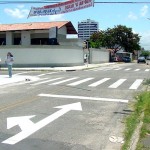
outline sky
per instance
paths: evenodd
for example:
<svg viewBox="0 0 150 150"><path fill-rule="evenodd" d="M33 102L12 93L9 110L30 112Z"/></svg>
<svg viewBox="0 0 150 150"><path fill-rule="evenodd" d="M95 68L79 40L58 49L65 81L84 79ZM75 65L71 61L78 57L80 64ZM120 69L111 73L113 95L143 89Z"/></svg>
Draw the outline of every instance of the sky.
<svg viewBox="0 0 150 150"><path fill-rule="evenodd" d="M76 29L77 31L78 23L78 22L89 19L93 20L99 23L99 29L101 30L105 30L108 28L113 28L118 25L124 25L129 28L133 28L132 29L133 32L139 34L140 37L141 35L140 45L146 50L150 50L150 20L147 18L150 18L150 2L149 0L145 0L145 3L143 0L95 0L95 2L144 2L144 3L129 4L125 3L124 4L100 3L99 4L95 3L93 8L91 7L84 9L76 11L58 15L41 16L35 17L28 17L31 7L42 7L46 5L51 5L54 3L14 3L2 4L1 2L5 0L2 0L0 0L0 20L0 24L11 24L18 23L39 22L64 21L71 21L73 25ZM43 2L47 0L25 0L24 0L24 2L29 1L43 1ZM18 2L21 0L10 0L9 1L13 1ZM47 1L52 2L57 1L55 0L48 0ZM57 2L62 2L62 0L58 0Z"/></svg>

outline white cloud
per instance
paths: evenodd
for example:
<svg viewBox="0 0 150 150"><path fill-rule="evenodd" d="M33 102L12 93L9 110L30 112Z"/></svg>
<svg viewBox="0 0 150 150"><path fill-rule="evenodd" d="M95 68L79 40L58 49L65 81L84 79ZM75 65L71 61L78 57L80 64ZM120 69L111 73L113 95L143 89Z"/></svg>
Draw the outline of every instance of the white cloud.
<svg viewBox="0 0 150 150"><path fill-rule="evenodd" d="M143 17L145 17L148 12L149 7L146 5L145 5L141 8L140 13L140 15Z"/></svg>
<svg viewBox="0 0 150 150"><path fill-rule="evenodd" d="M150 30L142 33L139 34L143 37L141 37L141 41L140 41L142 48L143 46L145 50L150 50Z"/></svg>
<svg viewBox="0 0 150 150"><path fill-rule="evenodd" d="M28 16L29 10L27 9L21 9L25 6L21 5L16 6L19 8L9 9L11 8L5 8L4 11L6 14L15 18L20 18L18 19L24 18Z"/></svg>
<svg viewBox="0 0 150 150"><path fill-rule="evenodd" d="M133 12L129 12L128 19L133 20L137 20L138 18Z"/></svg>
<svg viewBox="0 0 150 150"><path fill-rule="evenodd" d="M65 19L64 20L64 15L62 14L58 14L60 15L50 15L49 18L50 21L64 21Z"/></svg>
<svg viewBox="0 0 150 150"><path fill-rule="evenodd" d="M19 5L16 7L20 8L24 8L24 5Z"/></svg>

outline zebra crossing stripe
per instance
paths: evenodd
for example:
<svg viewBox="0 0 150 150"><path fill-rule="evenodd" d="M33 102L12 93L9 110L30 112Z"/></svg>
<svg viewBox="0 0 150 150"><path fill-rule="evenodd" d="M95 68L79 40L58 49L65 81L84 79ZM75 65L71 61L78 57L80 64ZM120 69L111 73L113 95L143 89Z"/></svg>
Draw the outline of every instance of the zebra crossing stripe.
<svg viewBox="0 0 150 150"><path fill-rule="evenodd" d="M74 80L80 77L75 77L73 78L72 78L60 81L50 84L48 85L56 85L69 81Z"/></svg>
<svg viewBox="0 0 150 150"><path fill-rule="evenodd" d="M94 79L92 78L88 78L74 82L70 84L67 85L71 86L75 86L88 81Z"/></svg>
<svg viewBox="0 0 150 150"><path fill-rule="evenodd" d="M106 78L102 79L96 82L89 85L87 86L94 87L95 87L111 79L109 78Z"/></svg>
<svg viewBox="0 0 150 150"><path fill-rule="evenodd" d="M57 78L44 81L32 84L30 85L38 85L49 82L61 79L64 77L59 77L61 78Z"/></svg>
<svg viewBox="0 0 150 150"><path fill-rule="evenodd" d="M48 94L40 94L37 96L46 97L51 97L58 98L73 99L77 99L86 100L101 101L116 102L128 103L128 100L122 99L117 99L109 98L105 98L91 97L77 96L66 95L62 95Z"/></svg>
<svg viewBox="0 0 150 150"><path fill-rule="evenodd" d="M29 72L20 72L22 73L17 73L12 76L18 75L25 74Z"/></svg>
<svg viewBox="0 0 150 150"><path fill-rule="evenodd" d="M37 75L39 77L44 76L48 74L53 74L58 72L51 72L49 73Z"/></svg>
<svg viewBox="0 0 150 150"><path fill-rule="evenodd" d="M121 70L123 68L115 68L117 69L113 69L116 70Z"/></svg>
<svg viewBox="0 0 150 150"><path fill-rule="evenodd" d="M131 68L127 68L127 69L124 70L127 71L131 70Z"/></svg>
<svg viewBox="0 0 150 150"><path fill-rule="evenodd" d="M126 81L128 79L120 79L114 83L113 84L108 87L110 88L115 88L119 87L122 83Z"/></svg>
<svg viewBox="0 0 150 150"><path fill-rule="evenodd" d="M133 70L135 71L139 71L141 69L135 69L137 70Z"/></svg>
<svg viewBox="0 0 150 150"><path fill-rule="evenodd" d="M136 89L140 86L143 81L143 79L138 79L128 88L131 89Z"/></svg>
<svg viewBox="0 0 150 150"><path fill-rule="evenodd" d="M150 69L149 69L144 70L148 72Z"/></svg>

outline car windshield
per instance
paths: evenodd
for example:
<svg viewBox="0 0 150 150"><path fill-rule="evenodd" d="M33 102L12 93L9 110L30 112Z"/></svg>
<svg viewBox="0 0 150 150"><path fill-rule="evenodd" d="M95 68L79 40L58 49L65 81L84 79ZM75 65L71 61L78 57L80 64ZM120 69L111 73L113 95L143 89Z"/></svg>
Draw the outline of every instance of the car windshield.
<svg viewBox="0 0 150 150"><path fill-rule="evenodd" d="M139 57L139 59L145 59L145 57Z"/></svg>

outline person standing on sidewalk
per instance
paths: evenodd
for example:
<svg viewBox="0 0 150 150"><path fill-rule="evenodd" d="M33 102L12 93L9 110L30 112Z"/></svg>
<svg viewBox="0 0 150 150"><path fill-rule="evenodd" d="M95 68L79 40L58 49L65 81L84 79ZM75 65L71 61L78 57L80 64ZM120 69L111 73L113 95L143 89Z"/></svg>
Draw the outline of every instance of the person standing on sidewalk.
<svg viewBox="0 0 150 150"><path fill-rule="evenodd" d="M0 71L1 69L1 57L0 59Z"/></svg>
<svg viewBox="0 0 150 150"><path fill-rule="evenodd" d="M8 68L9 77L11 78L12 76L12 67L14 60L13 55L9 52L8 51L5 62Z"/></svg>

